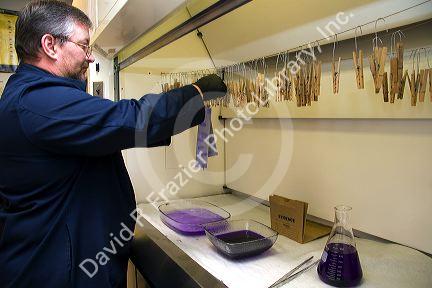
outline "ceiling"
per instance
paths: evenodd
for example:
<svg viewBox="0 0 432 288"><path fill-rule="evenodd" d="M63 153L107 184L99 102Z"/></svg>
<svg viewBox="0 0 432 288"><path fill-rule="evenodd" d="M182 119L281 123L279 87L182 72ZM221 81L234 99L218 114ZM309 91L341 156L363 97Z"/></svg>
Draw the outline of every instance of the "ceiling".
<svg viewBox="0 0 432 288"><path fill-rule="evenodd" d="M27 3L31 1L32 0L0 0L0 9L3 9L15 11L20 11ZM59 0L65 2L72 4L72 0Z"/></svg>

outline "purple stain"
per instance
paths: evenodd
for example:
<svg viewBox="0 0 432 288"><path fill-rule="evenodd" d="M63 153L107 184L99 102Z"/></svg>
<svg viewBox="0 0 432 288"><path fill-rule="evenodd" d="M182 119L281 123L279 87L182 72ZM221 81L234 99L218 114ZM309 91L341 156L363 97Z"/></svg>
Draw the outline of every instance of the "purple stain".
<svg viewBox="0 0 432 288"><path fill-rule="evenodd" d="M342 243L328 243L326 246L317 269L320 279L327 284L338 287L350 287L360 284L362 277L362 271L357 250L354 246Z"/></svg>
<svg viewBox="0 0 432 288"><path fill-rule="evenodd" d="M196 148L196 167L203 169L207 168L208 164L208 157L210 157L218 155L216 148L216 139L214 135L211 120L211 108L207 107L205 109L205 118L203 122L198 126L197 143Z"/></svg>

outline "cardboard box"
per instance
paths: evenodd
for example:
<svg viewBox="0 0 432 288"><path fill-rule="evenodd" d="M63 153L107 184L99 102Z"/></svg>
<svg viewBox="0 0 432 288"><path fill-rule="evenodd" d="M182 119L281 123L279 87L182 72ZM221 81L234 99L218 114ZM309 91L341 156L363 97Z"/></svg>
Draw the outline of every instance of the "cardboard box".
<svg viewBox="0 0 432 288"><path fill-rule="evenodd" d="M295 241L303 244L324 236L329 234L332 228L321 224L306 220L308 205L308 203L290 199L276 195L271 195L269 198L270 206L271 224L271 228L278 232L278 233L287 237Z"/></svg>

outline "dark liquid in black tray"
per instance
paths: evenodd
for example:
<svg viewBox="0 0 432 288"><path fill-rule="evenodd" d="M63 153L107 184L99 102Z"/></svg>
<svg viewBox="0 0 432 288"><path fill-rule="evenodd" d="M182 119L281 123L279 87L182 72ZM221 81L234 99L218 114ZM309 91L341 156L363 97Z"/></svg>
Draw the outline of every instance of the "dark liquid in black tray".
<svg viewBox="0 0 432 288"><path fill-rule="evenodd" d="M263 252L270 248L273 244L272 240L261 235L255 232L248 230L241 230L217 235L216 237L220 240L225 243L225 248L219 250L224 254L232 258L241 258L255 255Z"/></svg>
<svg viewBox="0 0 432 288"><path fill-rule="evenodd" d="M255 240L263 239L266 238L257 233L247 230L243 230L239 231L236 231L218 235L216 237L223 241L227 243L231 243L231 244L247 242Z"/></svg>

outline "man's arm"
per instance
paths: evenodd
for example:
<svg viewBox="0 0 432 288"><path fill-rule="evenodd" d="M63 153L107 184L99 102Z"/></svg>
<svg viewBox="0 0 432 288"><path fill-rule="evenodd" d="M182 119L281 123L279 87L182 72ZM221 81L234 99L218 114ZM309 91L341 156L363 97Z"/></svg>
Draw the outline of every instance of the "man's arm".
<svg viewBox="0 0 432 288"><path fill-rule="evenodd" d="M116 102L91 96L84 92L68 87L43 87L36 89L22 97L19 109L19 118L24 132L29 140L42 149L61 154L90 155L96 156L110 154L120 150L135 147L147 147L166 142L170 137L202 122L204 118L204 104L195 87L189 85L184 87L172 90L166 93L145 95L140 100L123 100Z"/></svg>
<svg viewBox="0 0 432 288"><path fill-rule="evenodd" d="M135 147L151 147L168 144L171 136L179 133L202 122L205 115L203 101L211 100L224 96L228 89L219 76L212 74L199 79L196 83L159 94L148 94L137 100L122 100L115 102L90 95L82 91L63 84L57 84L47 85L46 80L32 86L32 90L21 97L18 109L18 113L22 128L29 141L38 146L42 149L61 154L86 155L92 155L96 156L110 154L120 150Z"/></svg>

